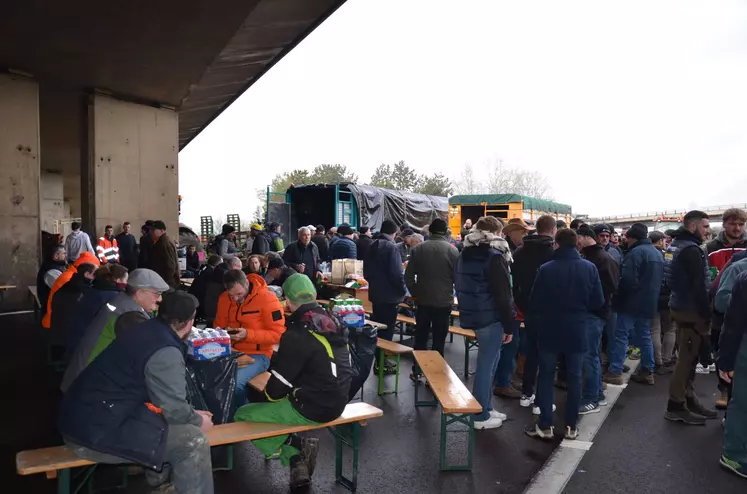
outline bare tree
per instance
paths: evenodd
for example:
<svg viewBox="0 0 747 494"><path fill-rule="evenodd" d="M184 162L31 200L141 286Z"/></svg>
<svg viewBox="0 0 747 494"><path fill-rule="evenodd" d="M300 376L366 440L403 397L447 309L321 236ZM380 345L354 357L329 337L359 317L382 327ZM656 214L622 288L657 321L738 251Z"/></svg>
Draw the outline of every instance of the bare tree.
<svg viewBox="0 0 747 494"><path fill-rule="evenodd" d="M488 167L488 171L487 188L489 193L508 193L519 194L540 199L552 200L552 193L551 188L546 178L538 172L519 169L506 166L501 159Z"/></svg>
<svg viewBox="0 0 747 494"><path fill-rule="evenodd" d="M478 194L482 192L482 188L478 180L476 179L473 168L471 164L467 164L462 168L462 172L459 177L459 178L453 181L453 188L455 194L465 195Z"/></svg>

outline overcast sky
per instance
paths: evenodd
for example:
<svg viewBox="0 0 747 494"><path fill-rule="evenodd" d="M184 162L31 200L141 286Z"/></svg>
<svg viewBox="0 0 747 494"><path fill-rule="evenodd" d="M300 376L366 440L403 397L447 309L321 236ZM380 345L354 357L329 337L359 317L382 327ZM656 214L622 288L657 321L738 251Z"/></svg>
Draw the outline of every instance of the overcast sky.
<svg viewBox="0 0 747 494"><path fill-rule="evenodd" d="M519 1L511 0L350 0L254 85L180 153L180 193L183 197L181 221L199 230L199 216L224 217L235 212L248 221L258 204L254 190L268 186L275 174L297 168L310 169L320 163L343 163L367 182L376 165L403 160L419 172L441 172L454 179L468 162L479 175L486 163L500 159L509 166L539 171L549 179L555 200L572 205L574 213L601 215L747 202L747 2L742 0Z"/></svg>

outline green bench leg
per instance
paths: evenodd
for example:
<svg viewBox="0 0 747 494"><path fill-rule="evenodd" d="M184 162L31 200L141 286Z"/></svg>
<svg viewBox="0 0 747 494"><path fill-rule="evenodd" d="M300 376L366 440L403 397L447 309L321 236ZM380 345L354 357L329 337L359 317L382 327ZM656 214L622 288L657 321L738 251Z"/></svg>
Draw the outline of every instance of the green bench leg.
<svg viewBox="0 0 747 494"><path fill-rule="evenodd" d="M214 471L232 471L234 466L234 444L228 444L226 448L227 459L226 466L220 466L211 468Z"/></svg>
<svg viewBox="0 0 747 494"><path fill-rule="evenodd" d="M416 383L415 387L414 400L414 405L417 407L424 406L429 407L433 407L438 405L438 401L434 394L433 400L419 400L418 396L419 394L420 385Z"/></svg>
<svg viewBox="0 0 747 494"><path fill-rule="evenodd" d="M469 354L472 349L478 347L479 343L477 339L473 339L465 337L464 336L465 353L464 372L464 376L467 380L471 374L469 370Z"/></svg>
<svg viewBox="0 0 747 494"><path fill-rule="evenodd" d="M336 481L352 492L356 492L357 488L357 480L359 461L359 439L360 425L357 421L349 425L352 426L352 432L349 438L343 432L349 428L345 426L340 426L329 429L335 438L336 444L336 458L335 473ZM352 449L352 478L345 477L343 473L343 466L344 454L343 445Z"/></svg>
<svg viewBox="0 0 747 494"><path fill-rule="evenodd" d="M474 443L474 414L442 414L441 423L440 463L440 469L443 471L471 471L473 465ZM449 431L448 426L455 423L461 424L467 426L468 440L467 463L459 465L448 465L446 457L447 439L448 432L457 433L464 431Z"/></svg>
<svg viewBox="0 0 747 494"><path fill-rule="evenodd" d="M71 473L70 469L63 469L58 471L57 494L70 494L71 490Z"/></svg>
<svg viewBox="0 0 747 494"><path fill-rule="evenodd" d="M398 394L400 367L400 354L394 355L396 363L395 384L395 390L387 390L384 386L384 366L386 355L384 351L380 349L379 354L378 389L377 393L379 397L385 394Z"/></svg>

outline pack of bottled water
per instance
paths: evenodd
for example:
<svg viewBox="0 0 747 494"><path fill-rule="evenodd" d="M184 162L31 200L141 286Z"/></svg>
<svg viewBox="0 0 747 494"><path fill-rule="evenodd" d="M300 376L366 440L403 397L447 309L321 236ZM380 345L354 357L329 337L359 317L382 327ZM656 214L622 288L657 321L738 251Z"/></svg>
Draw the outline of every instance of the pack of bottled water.
<svg viewBox="0 0 747 494"><path fill-rule="evenodd" d="M340 318L346 326L353 327L363 327L365 323L365 310L360 300L351 298L343 299L338 298L330 300L333 304L332 308L332 312Z"/></svg>
<svg viewBox="0 0 747 494"><path fill-rule="evenodd" d="M199 329L193 327L186 341L188 348L188 354L199 360L206 360L230 354L231 353L230 338L229 334L225 330L218 328L211 328Z"/></svg>

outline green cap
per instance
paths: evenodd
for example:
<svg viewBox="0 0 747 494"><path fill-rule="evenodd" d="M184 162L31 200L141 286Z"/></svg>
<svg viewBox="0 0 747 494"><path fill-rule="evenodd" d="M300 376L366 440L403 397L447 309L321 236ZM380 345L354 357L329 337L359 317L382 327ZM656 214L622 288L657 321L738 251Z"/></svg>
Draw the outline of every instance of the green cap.
<svg viewBox="0 0 747 494"><path fill-rule="evenodd" d="M305 304L313 302L316 300L317 292L310 278L304 274L296 273L288 278L283 285L283 291L286 298L292 302L296 303Z"/></svg>

